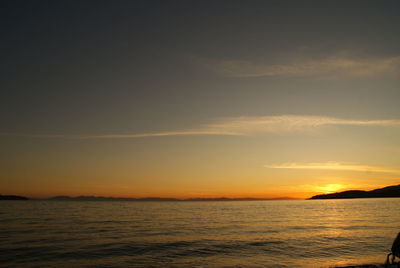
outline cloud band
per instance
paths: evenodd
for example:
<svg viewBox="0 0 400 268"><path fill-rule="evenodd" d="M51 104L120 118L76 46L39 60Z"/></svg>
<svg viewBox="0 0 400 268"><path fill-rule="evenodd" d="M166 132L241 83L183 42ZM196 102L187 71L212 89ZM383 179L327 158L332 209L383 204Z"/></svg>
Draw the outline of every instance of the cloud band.
<svg viewBox="0 0 400 268"><path fill-rule="evenodd" d="M400 170L387 168L383 167L363 165L359 165L347 164L336 162L327 162L325 163L288 163L276 165L266 165L263 167L274 169L286 169L309 170L328 170L347 171L370 172L392 173L396 174L400 174Z"/></svg>
<svg viewBox="0 0 400 268"><path fill-rule="evenodd" d="M260 77L283 76L301 76L324 75L360 76L376 75L383 74L398 74L400 71L400 56L396 56L383 58L359 58L340 56L333 56L320 59L316 59L298 60L283 64L272 64L258 63L250 61L236 60L201 60L202 64L211 71L224 76L233 77Z"/></svg>
<svg viewBox="0 0 400 268"><path fill-rule="evenodd" d="M266 116L238 117L224 118L212 121L211 123L202 125L196 128L186 129L178 131L165 131L146 133L118 134L90 135L60 135L38 134L17 134L3 133L0 135L46 138L83 139L122 139L135 138L156 137L177 136L200 135L219 135L242 136L250 136L272 134L304 132L311 132L326 126L360 126L383 127L396 127L400 126L400 120L352 120L332 117L320 116L284 115L277 116Z"/></svg>

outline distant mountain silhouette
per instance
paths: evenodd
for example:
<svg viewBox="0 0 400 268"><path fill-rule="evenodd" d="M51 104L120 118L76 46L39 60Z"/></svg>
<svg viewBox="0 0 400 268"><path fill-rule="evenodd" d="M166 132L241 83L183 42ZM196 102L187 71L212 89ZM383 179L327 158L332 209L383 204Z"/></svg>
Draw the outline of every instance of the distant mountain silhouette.
<svg viewBox="0 0 400 268"><path fill-rule="evenodd" d="M295 198L286 197L270 198L231 198L223 197L220 197L216 198L192 198L182 200L184 201L252 201L269 200L294 200Z"/></svg>
<svg viewBox="0 0 400 268"><path fill-rule="evenodd" d="M40 199L42 198L37 198L31 199L26 197L13 195L0 195L0 200L40 200L63 201L183 201L181 202L190 201L246 201L269 200L292 200L296 198L285 197L271 198L229 198L225 197L207 198L191 198L181 199L177 198L157 197L134 198L116 197L92 196L78 196L74 197L68 196L56 196L48 198Z"/></svg>
<svg viewBox="0 0 400 268"><path fill-rule="evenodd" d="M113 197L93 196L79 196L75 197L65 196L57 196L49 198L49 200L72 201L175 201L179 199L171 198L161 198L157 197L139 198L133 198Z"/></svg>
<svg viewBox="0 0 400 268"><path fill-rule="evenodd" d="M0 195L0 200L29 200L29 198L21 196L13 195Z"/></svg>
<svg viewBox="0 0 400 268"><path fill-rule="evenodd" d="M157 197L135 198L127 198L113 197L91 196L79 196L75 197L65 196L56 196L48 199L48 200L63 201L240 201L263 200L281 200L292 199L287 197L269 199L253 198L228 198L224 197L214 198L190 198L186 199L170 198Z"/></svg>
<svg viewBox="0 0 400 268"><path fill-rule="evenodd" d="M308 199L339 199L360 198L374 198L395 197L400 197L400 185L396 185L394 186L389 186L382 188L369 191L356 190L352 190L341 192L329 194L316 195Z"/></svg>

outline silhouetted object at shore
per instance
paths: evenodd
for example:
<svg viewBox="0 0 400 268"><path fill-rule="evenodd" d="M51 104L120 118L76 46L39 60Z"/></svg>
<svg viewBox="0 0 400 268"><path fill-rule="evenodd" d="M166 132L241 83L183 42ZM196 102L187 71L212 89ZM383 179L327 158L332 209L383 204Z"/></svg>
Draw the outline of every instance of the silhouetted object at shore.
<svg viewBox="0 0 400 268"><path fill-rule="evenodd" d="M393 243L391 250L391 253L388 254L386 262L386 266L388 266L391 264L397 264L397 268L398 266L400 268L400 260L399 262L395 262L395 257L400 258L400 234L399 232L396 238Z"/></svg>
<svg viewBox="0 0 400 268"><path fill-rule="evenodd" d="M0 195L0 200L29 200L29 198L21 196L11 195Z"/></svg>
<svg viewBox="0 0 400 268"><path fill-rule="evenodd" d="M310 198L311 199L339 199L360 198L374 198L395 197L400 197L400 185L395 185L397 186L390 186L382 188L369 191L355 190L353 190L341 192L336 193L328 194L317 195Z"/></svg>

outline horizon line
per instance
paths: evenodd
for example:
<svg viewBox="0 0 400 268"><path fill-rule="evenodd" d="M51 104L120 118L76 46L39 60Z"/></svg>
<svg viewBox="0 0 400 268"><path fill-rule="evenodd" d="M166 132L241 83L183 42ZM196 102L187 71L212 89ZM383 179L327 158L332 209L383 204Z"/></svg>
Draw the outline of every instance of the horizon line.
<svg viewBox="0 0 400 268"><path fill-rule="evenodd" d="M153 196L141 197L132 197L110 196L83 195L74 196L64 195L60 195L45 197L32 197L19 195L9 194L3 195L5 194L0 194L0 196L12 196L29 198L31 200L51 200L55 201L60 200L75 200L80 198L93 199L103 199L109 200L118 199L122 199L134 201L149 200L149 201L153 200L164 201L195 201L200 200L198 201L205 200L203 201L212 200L222 200L231 201L260 200L304 200L303 198L289 197L285 196L281 197L266 198L258 197L228 197L224 196L214 197L189 197L185 198L173 197Z"/></svg>

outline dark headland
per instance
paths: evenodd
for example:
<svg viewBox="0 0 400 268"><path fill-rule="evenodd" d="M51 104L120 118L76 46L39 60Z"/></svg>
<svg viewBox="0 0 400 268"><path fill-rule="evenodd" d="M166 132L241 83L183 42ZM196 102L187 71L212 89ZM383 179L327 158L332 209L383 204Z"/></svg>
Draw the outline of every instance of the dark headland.
<svg viewBox="0 0 400 268"><path fill-rule="evenodd" d="M339 199L362 198L381 198L396 197L400 197L400 185L396 185L394 186L389 186L369 191L357 190L352 190L334 193L328 194L316 195L308 199Z"/></svg>

